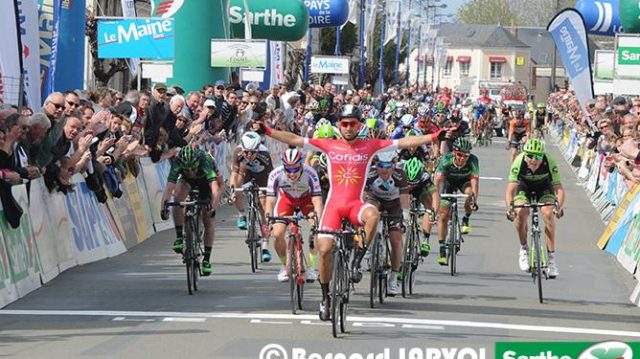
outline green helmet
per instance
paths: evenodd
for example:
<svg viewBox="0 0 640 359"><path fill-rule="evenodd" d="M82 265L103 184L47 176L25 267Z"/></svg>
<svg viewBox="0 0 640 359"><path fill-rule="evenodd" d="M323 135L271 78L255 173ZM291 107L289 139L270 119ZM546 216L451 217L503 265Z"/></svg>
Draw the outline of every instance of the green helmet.
<svg viewBox="0 0 640 359"><path fill-rule="evenodd" d="M315 132L315 137L318 138L334 138L335 134L333 126L329 124L325 124L318 127Z"/></svg>
<svg viewBox="0 0 640 359"><path fill-rule="evenodd" d="M377 119L375 118L367 118L365 122L367 127L367 128L371 129L375 128L377 121Z"/></svg>
<svg viewBox="0 0 640 359"><path fill-rule="evenodd" d="M407 179L411 182L417 180L418 176L423 172L424 168L424 163L420 159L416 157L412 157L409 161L406 161L404 165L404 169L407 175Z"/></svg>
<svg viewBox="0 0 640 359"><path fill-rule="evenodd" d="M445 113L445 106L444 102L438 102L436 105L436 112L439 113Z"/></svg>
<svg viewBox="0 0 640 359"><path fill-rule="evenodd" d="M191 145L187 145L180 150L178 157L180 165L182 169L191 169L195 168L199 165L201 154L199 150Z"/></svg>
<svg viewBox="0 0 640 359"><path fill-rule="evenodd" d="M453 149L462 152L467 153L471 152L472 146L470 142L465 138L461 137L459 137L454 141L453 145Z"/></svg>
<svg viewBox="0 0 640 359"><path fill-rule="evenodd" d="M537 106L538 109L542 109L546 108L546 105L543 103L538 103Z"/></svg>
<svg viewBox="0 0 640 359"><path fill-rule="evenodd" d="M526 154L537 155L543 155L545 152L544 143L539 139L534 139L536 138L532 139L529 139L524 145L523 150Z"/></svg>
<svg viewBox="0 0 640 359"><path fill-rule="evenodd" d="M413 129L411 129L406 132L404 137L419 136L421 135L421 132L419 130Z"/></svg>

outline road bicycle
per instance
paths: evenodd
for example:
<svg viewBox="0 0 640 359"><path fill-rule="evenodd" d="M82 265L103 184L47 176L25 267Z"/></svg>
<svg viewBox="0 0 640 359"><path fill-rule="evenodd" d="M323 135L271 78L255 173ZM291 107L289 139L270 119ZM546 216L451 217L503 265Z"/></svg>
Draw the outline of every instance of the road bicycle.
<svg viewBox="0 0 640 359"><path fill-rule="evenodd" d="M461 229L458 212L458 207L457 205L458 199L466 199L470 196L466 194L448 194L444 193L440 195L442 199L450 202L450 215L448 223L448 236L446 242L448 264L450 268L450 272L452 276L455 276L457 272L457 254L461 247L461 245L464 241L461 234Z"/></svg>
<svg viewBox="0 0 640 359"><path fill-rule="evenodd" d="M413 294L413 290L415 285L417 268L422 260L420 253L420 235L421 229L420 218L426 214L426 211L422 208L421 204L417 198L412 198L410 206L408 223L409 227L407 231L403 249L403 259L401 272L402 276L402 296L406 298L409 295Z"/></svg>
<svg viewBox="0 0 640 359"><path fill-rule="evenodd" d="M186 267L188 293L191 295L198 290L197 284L198 278L201 274L201 264L200 260L203 255L203 248L204 226L203 218L210 205L210 200L200 200L198 190L192 190L189 195L189 199L179 202L167 202L165 205L165 211L170 207L178 207L185 208L184 241L183 262Z"/></svg>
<svg viewBox="0 0 640 359"><path fill-rule="evenodd" d="M316 219L316 215L310 216L303 216L300 212L296 210L296 215L292 216L270 217L267 219L269 223L276 222L285 223L288 227L289 234L288 239L288 244L287 265L289 274L290 292L290 297L292 308L292 314L296 314L297 310L302 310L304 294L305 273L307 266L306 258L303 247L303 239L300 228L299 222L302 220ZM315 221L311 231L315 232Z"/></svg>
<svg viewBox="0 0 640 359"><path fill-rule="evenodd" d="M332 236L334 241L333 254L333 268L331 282L331 309L330 307L332 326L332 335L337 338L339 332L346 333L346 319L351 287L351 269L353 254L355 245L354 236L359 234L348 221L342 220L342 227L340 231L333 231L315 230L313 234L327 234Z"/></svg>
<svg viewBox="0 0 640 359"><path fill-rule="evenodd" d="M554 206L557 210L557 203L537 203L537 201L533 201L530 204L512 205L512 209L525 208L531 209L531 227L529 249L529 271L531 274L535 286L537 284L538 290L539 302L543 304L543 299L542 278L548 279L548 254L546 249L546 245L541 239L541 232L539 220L539 209L548 206Z"/></svg>
<svg viewBox="0 0 640 359"><path fill-rule="evenodd" d="M255 273L258 268L261 261L261 236L266 238L266 227L262 222L263 214L263 210L260 204L259 197L261 193L266 193L266 187L258 187L254 179L252 180L240 188L236 188L233 192L243 192L246 194L247 214L247 234L245 242L248 246L250 256L251 270ZM233 202L236 198L231 198Z"/></svg>
<svg viewBox="0 0 640 359"><path fill-rule="evenodd" d="M376 300L382 305L387 296L388 280L391 268L390 263L389 226L390 218L387 212L380 213L380 220L378 226L378 230L371 246L370 265L370 270L371 274L370 279L370 307L374 309Z"/></svg>

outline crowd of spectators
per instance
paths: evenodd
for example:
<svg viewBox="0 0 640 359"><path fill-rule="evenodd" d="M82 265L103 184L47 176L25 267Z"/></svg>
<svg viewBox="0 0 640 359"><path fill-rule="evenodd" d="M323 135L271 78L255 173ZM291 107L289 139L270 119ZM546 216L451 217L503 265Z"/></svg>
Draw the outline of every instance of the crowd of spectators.
<svg viewBox="0 0 640 359"><path fill-rule="evenodd" d="M549 100L553 113L558 115L556 119L559 126L573 126L580 133L588 138L588 148L595 150L604 157L603 168L611 172L616 168L623 177L628 189L632 188L640 182L640 97L630 98L622 96L615 97L607 96L598 96L586 104L589 115L585 117L573 92L562 89L550 95Z"/></svg>

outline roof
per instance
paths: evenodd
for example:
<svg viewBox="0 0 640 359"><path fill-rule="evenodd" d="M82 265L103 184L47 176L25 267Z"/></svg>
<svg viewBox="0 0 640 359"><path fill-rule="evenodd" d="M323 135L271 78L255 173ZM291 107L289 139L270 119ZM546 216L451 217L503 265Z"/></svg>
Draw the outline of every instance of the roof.
<svg viewBox="0 0 640 359"><path fill-rule="evenodd" d="M551 66L552 62L552 52L555 47L551 34L544 28L526 27L519 27L516 31L516 35L519 40L531 47L531 60L538 66ZM591 59L593 60L595 50L600 48L589 38L589 50ZM561 66L562 59L558 58L558 66Z"/></svg>
<svg viewBox="0 0 640 359"><path fill-rule="evenodd" d="M527 48L530 46L516 38L508 29L500 25L486 25L472 24L450 23L446 23L439 26L438 36L442 36L446 44L450 47L498 48Z"/></svg>

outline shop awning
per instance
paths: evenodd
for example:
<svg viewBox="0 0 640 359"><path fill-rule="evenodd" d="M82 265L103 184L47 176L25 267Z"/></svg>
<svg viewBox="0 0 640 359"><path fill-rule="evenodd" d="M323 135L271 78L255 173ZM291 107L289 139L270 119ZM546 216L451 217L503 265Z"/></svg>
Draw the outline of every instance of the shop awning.
<svg viewBox="0 0 640 359"><path fill-rule="evenodd" d="M447 55L447 62L452 62L453 60L453 56L449 55L448 57Z"/></svg>
<svg viewBox="0 0 640 359"><path fill-rule="evenodd" d="M505 57L499 56L490 56L489 58L489 62L492 63L505 63L507 62Z"/></svg>
<svg viewBox="0 0 640 359"><path fill-rule="evenodd" d="M471 61L471 56L458 56L457 59L458 62L467 63Z"/></svg>

